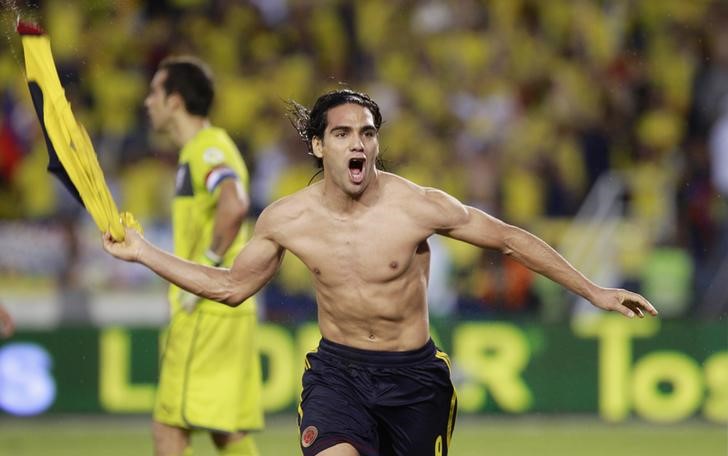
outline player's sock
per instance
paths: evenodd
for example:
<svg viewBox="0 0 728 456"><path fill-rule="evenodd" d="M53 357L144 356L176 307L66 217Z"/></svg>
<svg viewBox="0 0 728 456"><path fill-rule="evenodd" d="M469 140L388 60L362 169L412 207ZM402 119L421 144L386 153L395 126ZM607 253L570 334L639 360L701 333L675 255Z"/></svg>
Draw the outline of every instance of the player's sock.
<svg viewBox="0 0 728 456"><path fill-rule="evenodd" d="M243 438L227 444L220 452L220 456L260 456L254 440L251 435L248 434Z"/></svg>

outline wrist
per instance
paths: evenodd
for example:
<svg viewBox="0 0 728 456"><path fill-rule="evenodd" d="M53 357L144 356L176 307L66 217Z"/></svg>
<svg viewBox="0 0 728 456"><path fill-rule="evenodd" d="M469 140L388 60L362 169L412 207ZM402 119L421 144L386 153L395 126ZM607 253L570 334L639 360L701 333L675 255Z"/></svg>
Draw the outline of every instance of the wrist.
<svg viewBox="0 0 728 456"><path fill-rule="evenodd" d="M204 254L203 257L205 261L205 264L217 267L221 265L223 260L223 257L212 250L208 249Z"/></svg>
<svg viewBox="0 0 728 456"><path fill-rule="evenodd" d="M583 296L586 299L591 302L595 302L595 300L598 300L598 297L603 288L595 284L590 282L586 287L586 291Z"/></svg>
<svg viewBox="0 0 728 456"><path fill-rule="evenodd" d="M144 264L143 257L144 252L145 244L144 242L139 242L137 246L136 250L133 256L132 257L132 261L137 263Z"/></svg>

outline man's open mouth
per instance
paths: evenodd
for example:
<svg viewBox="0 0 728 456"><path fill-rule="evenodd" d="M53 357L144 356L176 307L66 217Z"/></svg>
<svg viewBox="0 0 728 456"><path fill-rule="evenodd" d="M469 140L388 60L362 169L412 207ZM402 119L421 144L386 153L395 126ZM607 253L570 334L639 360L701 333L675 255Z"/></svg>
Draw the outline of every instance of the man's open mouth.
<svg viewBox="0 0 728 456"><path fill-rule="evenodd" d="M360 184L364 179L365 174L364 167L366 159L364 158L359 157L355 158L351 158L349 161L349 172L351 181L356 184Z"/></svg>

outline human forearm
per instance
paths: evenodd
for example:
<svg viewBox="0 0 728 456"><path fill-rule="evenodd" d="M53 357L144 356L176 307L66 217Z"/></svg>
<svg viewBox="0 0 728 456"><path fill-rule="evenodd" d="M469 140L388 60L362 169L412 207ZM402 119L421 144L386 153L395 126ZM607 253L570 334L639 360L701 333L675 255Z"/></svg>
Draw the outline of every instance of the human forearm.
<svg viewBox="0 0 728 456"><path fill-rule="evenodd" d="M223 182L215 214L211 244L208 247L208 251L212 256L223 257L235 240L247 215L249 207L249 199L247 195L237 182L233 180Z"/></svg>
<svg viewBox="0 0 728 456"><path fill-rule="evenodd" d="M134 229L126 228L124 240L116 241L108 232L103 235L103 249L118 259L132 262L136 262L144 265L161 277L178 286L190 292L203 297L230 305L235 306L251 295L254 291L246 290L241 286L241 280L232 280L232 272L226 269L216 268L204 266L187 261L166 252L149 243Z"/></svg>
<svg viewBox="0 0 728 456"><path fill-rule="evenodd" d="M243 219L242 217L218 217L213 228L212 239L208 251L218 257L222 258L233 243L242 225Z"/></svg>
<svg viewBox="0 0 728 456"><path fill-rule="evenodd" d="M658 311L643 297L628 290L599 287L577 270L557 252L542 240L522 229L505 223L475 208L467 207L467 217L441 233L482 248L492 248L497 249L534 271L547 277L571 291L587 299L598 308L610 311L617 311L628 317L643 316L645 311L656 316Z"/></svg>
<svg viewBox="0 0 728 456"><path fill-rule="evenodd" d="M144 240L135 261L142 264L167 281L189 292L201 297L233 306L237 305L244 300L244 297L236 297L242 290L236 290L231 279L230 271L226 269L203 265L177 257L145 241Z"/></svg>
<svg viewBox="0 0 728 456"><path fill-rule="evenodd" d="M545 242L532 234L520 228L513 226L508 226L504 242L503 252L530 269L552 280L580 296L593 302L595 294L600 288L575 268L562 256Z"/></svg>
<svg viewBox="0 0 728 456"><path fill-rule="evenodd" d="M630 291L614 288L606 288L596 285L575 268L551 247L539 238L517 227L506 226L506 235L504 239L504 252L529 268L547 277L563 286L569 290L585 298L600 309L619 312L631 319L635 316L644 317L646 312L654 316L659 314L652 304L642 296Z"/></svg>

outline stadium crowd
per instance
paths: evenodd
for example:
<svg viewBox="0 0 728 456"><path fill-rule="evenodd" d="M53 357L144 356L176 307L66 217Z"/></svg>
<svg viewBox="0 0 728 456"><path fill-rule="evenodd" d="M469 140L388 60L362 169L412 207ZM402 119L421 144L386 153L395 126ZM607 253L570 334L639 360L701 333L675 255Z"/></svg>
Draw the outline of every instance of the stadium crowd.
<svg viewBox="0 0 728 456"><path fill-rule="evenodd" d="M585 239L596 280L642 292L668 317L698 314L711 317L728 311L728 6L722 1L535 0L370 1L252 0L247 2L187 0L131 1L28 1L22 13L35 18L48 30L62 82L76 115L88 129L119 207L134 213L158 243L170 245L169 207L175 172L174 147L151 133L142 103L158 61L169 54L194 53L209 61L216 73L219 94L212 122L230 131L252 169L252 199L256 210L309 183L317 170L284 114L288 98L310 104L315 93L343 85L369 93L381 106L385 121L379 135L385 166L418 183L443 188L465 202L536 233L567 254L574 239ZM7 40L0 42L0 245L0 277L53 276L65 284L162 286L156 278L141 273L103 275L97 233L86 236L84 214L46 172L46 150L22 74L22 54L12 33L15 11L5 10L1 17ZM559 320L579 309L559 290L508 259L434 238L430 301L433 315L477 317L527 315ZM290 256L276 281L264 290L265 315L276 322L314 317L314 305L308 276L302 265ZM616 211L596 228L586 209L591 198ZM40 250L63 244L64 249L36 254L22 251L23 242ZM609 235L607 250L596 247Z"/></svg>

